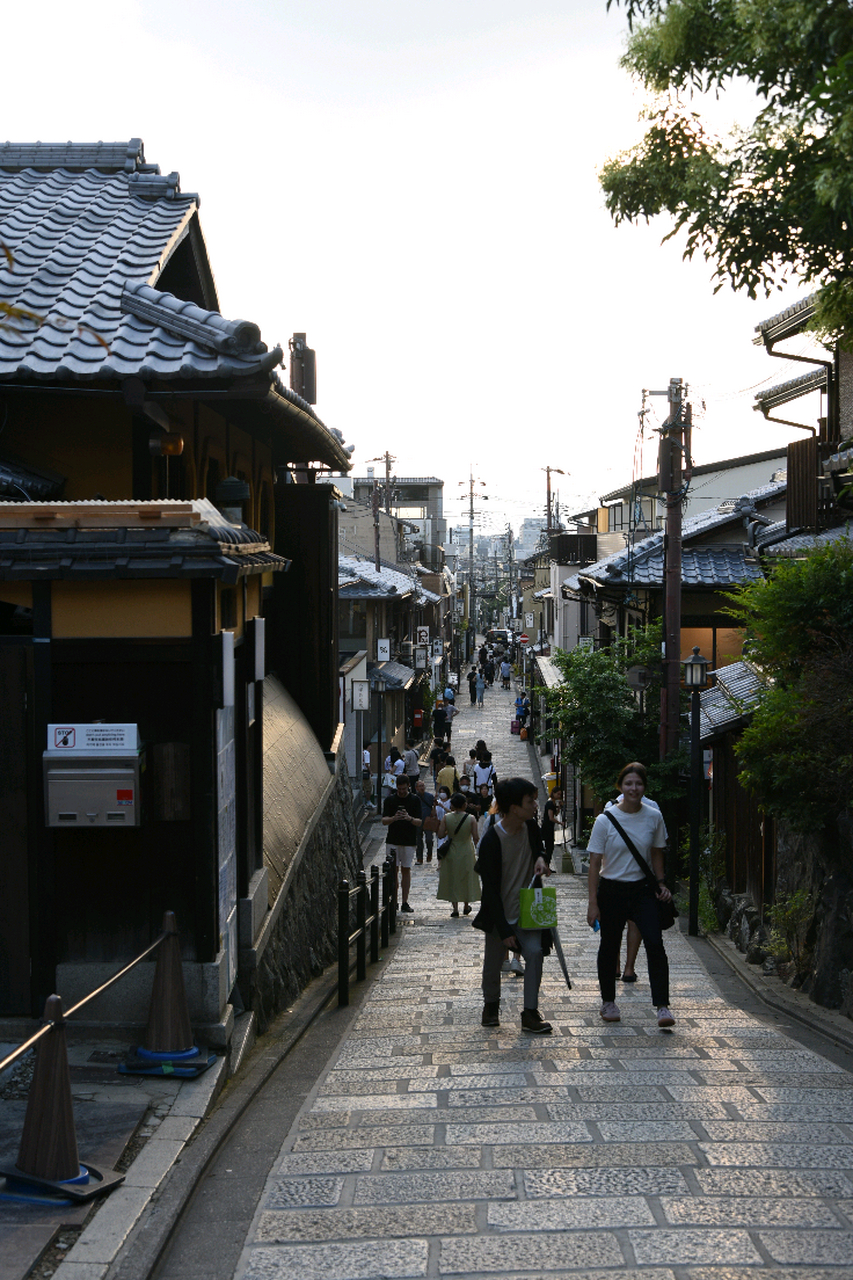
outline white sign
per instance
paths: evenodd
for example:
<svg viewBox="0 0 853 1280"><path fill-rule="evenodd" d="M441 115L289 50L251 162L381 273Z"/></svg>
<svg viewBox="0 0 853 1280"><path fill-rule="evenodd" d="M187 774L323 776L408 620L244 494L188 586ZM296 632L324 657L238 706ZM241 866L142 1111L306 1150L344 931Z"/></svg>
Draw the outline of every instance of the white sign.
<svg viewBox="0 0 853 1280"><path fill-rule="evenodd" d="M443 652L443 643L441 639L433 639L433 656L441 656Z"/></svg>
<svg viewBox="0 0 853 1280"><path fill-rule="evenodd" d="M415 668L421 670L425 670L428 665L428 646L424 645L416 645L415 650Z"/></svg>
<svg viewBox="0 0 853 1280"><path fill-rule="evenodd" d="M416 643L419 645L429 645L429 626L418 626L416 629Z"/></svg>
<svg viewBox="0 0 853 1280"><path fill-rule="evenodd" d="M352 680L351 684L352 688L352 709L355 711L367 711L370 709L369 680Z"/></svg>
<svg viewBox="0 0 853 1280"><path fill-rule="evenodd" d="M377 639L377 661L390 661L391 657L391 643L390 638L386 639Z"/></svg>
<svg viewBox="0 0 853 1280"><path fill-rule="evenodd" d="M101 751L117 752L128 751L135 752L138 748L138 729L136 724L80 723L68 725L48 724L47 749L86 753Z"/></svg>
<svg viewBox="0 0 853 1280"><path fill-rule="evenodd" d="M526 612L525 614L524 623L525 627L533 628L534 624L534 612Z"/></svg>

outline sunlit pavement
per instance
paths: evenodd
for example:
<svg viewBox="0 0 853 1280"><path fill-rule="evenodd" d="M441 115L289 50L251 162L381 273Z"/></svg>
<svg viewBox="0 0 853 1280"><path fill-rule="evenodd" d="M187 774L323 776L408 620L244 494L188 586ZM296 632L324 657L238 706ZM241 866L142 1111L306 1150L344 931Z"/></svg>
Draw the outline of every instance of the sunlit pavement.
<svg viewBox="0 0 853 1280"><path fill-rule="evenodd" d="M399 917L403 935L285 1141L250 1228L238 1275L299 1280L370 1280L381 1277L574 1277L579 1280L640 1276L655 1280L738 1280L853 1277L853 1079L846 1071L723 998L677 929L665 935L672 971L673 1032L657 1029L641 952L636 986L617 984L622 1023L602 1024L595 973L596 939L585 924L585 884L579 877L557 874L560 929L574 985L569 992L553 955L546 962L539 1009L555 1028L549 1038L521 1034L522 980L505 974L499 1028L481 1028L481 935L436 898L436 862L413 868L412 917ZM486 738L499 775L532 774L536 756L508 730L515 694L492 689L481 712L461 701L453 740L458 764L478 737Z"/></svg>

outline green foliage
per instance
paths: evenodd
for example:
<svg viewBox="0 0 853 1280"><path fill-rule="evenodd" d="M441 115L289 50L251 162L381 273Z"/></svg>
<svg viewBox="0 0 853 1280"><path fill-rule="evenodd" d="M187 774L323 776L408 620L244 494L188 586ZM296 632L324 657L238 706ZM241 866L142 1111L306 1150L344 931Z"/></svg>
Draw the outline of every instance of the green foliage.
<svg viewBox="0 0 853 1280"><path fill-rule="evenodd" d="M705 823L699 830L699 893L698 912L700 928L706 933L719 932L720 926L714 903L714 892L725 874L725 836ZM686 873L689 866L690 826L684 826L679 830L678 848L681 869L680 877L687 891L679 897L677 905L681 914L687 915L689 911L689 877Z"/></svg>
<svg viewBox="0 0 853 1280"><path fill-rule="evenodd" d="M804 560L781 563L770 578L732 592L730 614L746 632L748 655L773 681L737 746L742 783L757 795L765 809L801 829L822 825L853 804L853 544L841 540L809 554Z"/></svg>
<svg viewBox="0 0 853 1280"><path fill-rule="evenodd" d="M814 903L812 894L801 888L786 897L780 899L767 910L771 923L767 948L771 955L780 960L793 959L797 974L803 970L806 954L806 934L814 913Z"/></svg>
<svg viewBox="0 0 853 1280"><path fill-rule="evenodd" d="M681 793L678 774L684 762L680 751L664 762L657 762L659 711L656 699L652 714L643 710L626 682L627 667L640 663L660 662L660 626L633 630L627 639L619 638L607 649L576 649L569 653L557 649L553 659L563 675L563 684L546 692L550 725L565 744L565 753L600 802L613 797L616 776L623 765L631 760L641 760L649 770L649 794L661 801Z"/></svg>
<svg viewBox="0 0 853 1280"><path fill-rule="evenodd" d="M699 251L713 264L717 287L745 288L751 298L784 282L789 274L819 284L817 326L829 341L853 338L853 10L846 0L622 0L632 31L622 63L658 100L647 110L648 130L638 147L609 162L600 174L608 208L617 223L668 214L675 221L671 235L686 231L686 258ZM734 82L747 80L755 86L757 113L751 125L723 139L712 137L688 102L696 95L721 93Z"/></svg>

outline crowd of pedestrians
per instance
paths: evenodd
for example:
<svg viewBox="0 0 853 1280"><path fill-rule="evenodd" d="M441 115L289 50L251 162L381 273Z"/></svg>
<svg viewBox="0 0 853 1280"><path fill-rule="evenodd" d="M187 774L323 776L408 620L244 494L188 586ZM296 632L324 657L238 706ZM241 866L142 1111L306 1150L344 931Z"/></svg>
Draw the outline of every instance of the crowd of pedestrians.
<svg viewBox="0 0 853 1280"><path fill-rule="evenodd" d="M482 1026L499 1026L502 974L523 976L524 1001L520 1029L530 1035L548 1035L553 1029L537 1008L544 957L552 947L552 929L521 925L521 890L542 884L551 875L557 830L563 822L563 793L555 786L537 817L538 785L524 777L499 778L492 754L482 737L457 757L451 747L453 721L459 713L453 688L446 688L432 715L433 740L425 762L424 778L417 742L409 741L404 755L392 747L384 765L389 794L382 804L381 820L386 829L386 854L395 861L398 910L409 915L413 865L438 863L437 900L450 903L452 919L472 915L471 923L484 934ZM587 924L601 934L597 961L602 1021L618 1022L621 1017L615 998L622 938L628 926L628 950L621 981L636 982L635 961L641 940L646 949L652 1000L659 1028L669 1028L676 1022L669 1008L669 973L659 910L672 900L664 879L663 857L667 834L659 808L645 796L647 781L644 765L633 761L622 769L616 782L617 797L596 820L589 843ZM508 690L512 671L506 654L496 656L484 646L467 678L472 706L482 707L486 692L498 677ZM524 728L530 716L530 699L522 688L514 701L514 720Z"/></svg>

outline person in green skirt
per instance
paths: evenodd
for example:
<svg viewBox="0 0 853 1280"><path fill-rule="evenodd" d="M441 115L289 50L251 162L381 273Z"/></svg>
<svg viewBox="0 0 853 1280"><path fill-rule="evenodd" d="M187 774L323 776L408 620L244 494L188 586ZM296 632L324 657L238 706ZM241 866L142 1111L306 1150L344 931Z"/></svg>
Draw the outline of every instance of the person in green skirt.
<svg viewBox="0 0 853 1280"><path fill-rule="evenodd" d="M458 792L451 797L450 810L441 820L438 833L439 844L444 837L450 837L450 842L439 863L439 878L437 900L450 902L452 906L451 918L459 918L459 901L463 902L465 915L470 914L472 902L480 900L480 881L474 870L478 826L476 818L467 811L467 799L462 793Z"/></svg>

